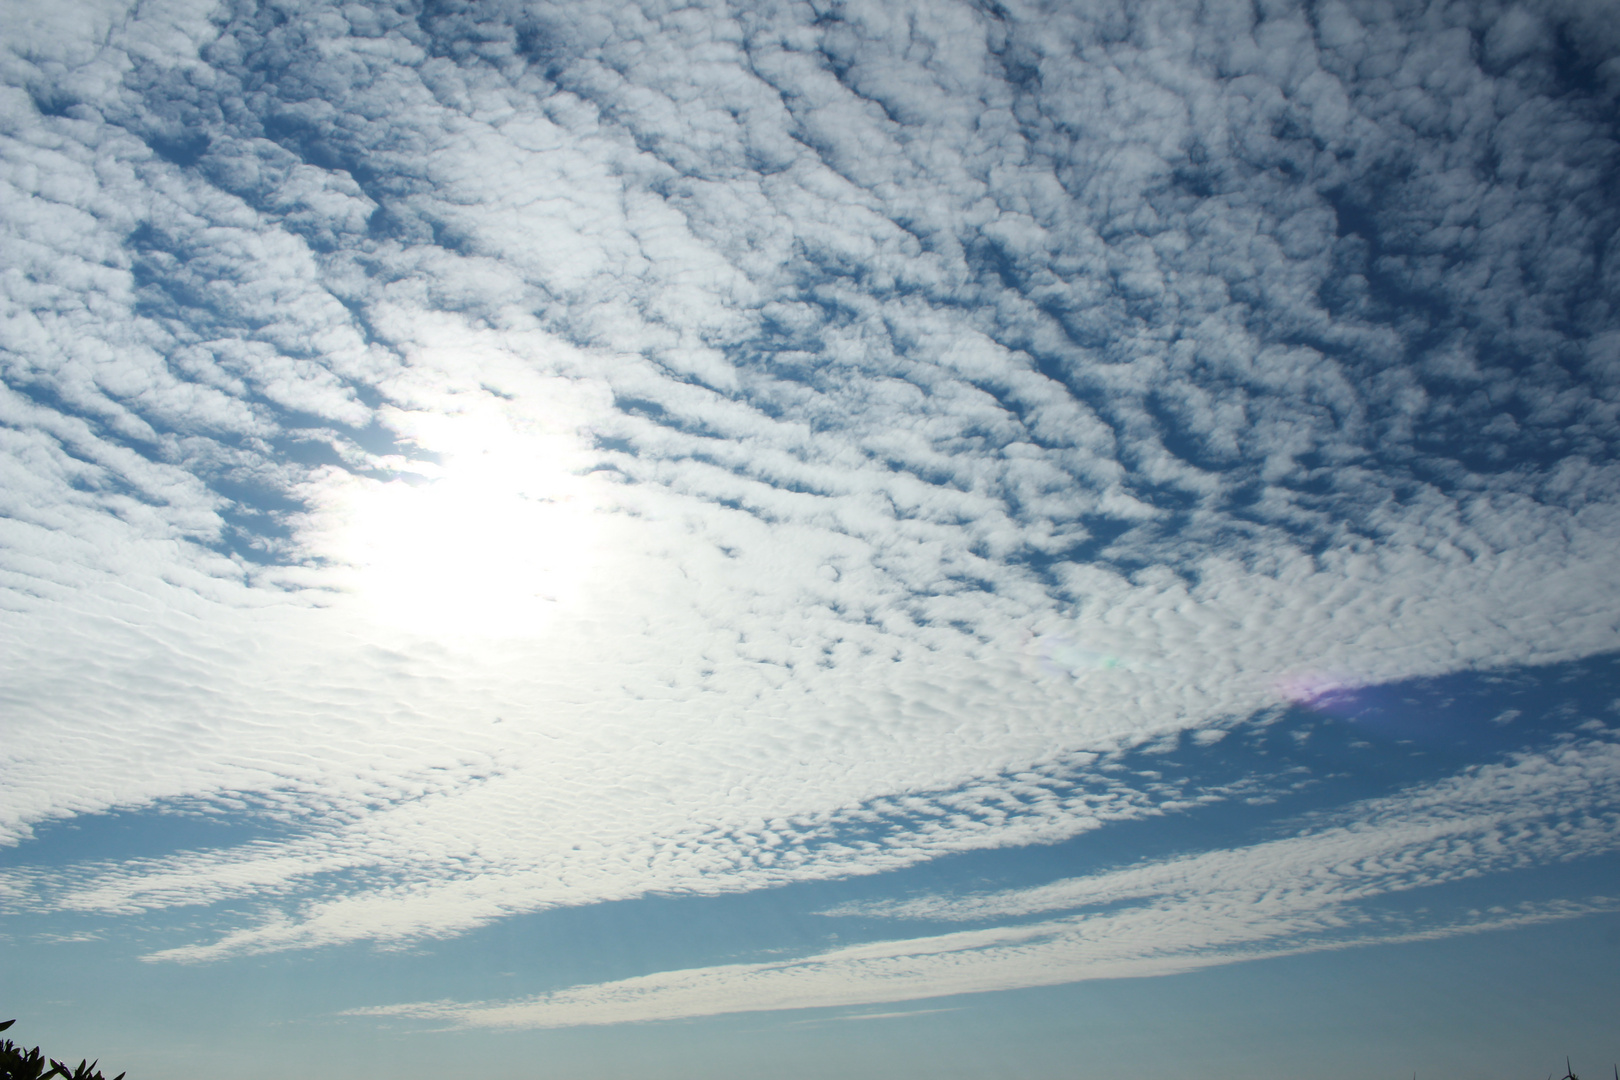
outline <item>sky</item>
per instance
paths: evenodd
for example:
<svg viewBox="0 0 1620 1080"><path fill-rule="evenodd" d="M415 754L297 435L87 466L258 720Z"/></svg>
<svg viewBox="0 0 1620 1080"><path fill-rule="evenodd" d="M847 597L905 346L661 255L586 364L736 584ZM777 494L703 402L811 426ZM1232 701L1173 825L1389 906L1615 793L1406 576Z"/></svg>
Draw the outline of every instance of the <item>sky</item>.
<svg viewBox="0 0 1620 1080"><path fill-rule="evenodd" d="M658 3L611 0L7 0L0 9L0 1008L18 1040L150 1080L338 1075L412 1080L474 1070L571 1080L779 1078L1512 1077L1609 1070L1620 1042L1620 148L1620 10L1613 1L847 0Z"/></svg>

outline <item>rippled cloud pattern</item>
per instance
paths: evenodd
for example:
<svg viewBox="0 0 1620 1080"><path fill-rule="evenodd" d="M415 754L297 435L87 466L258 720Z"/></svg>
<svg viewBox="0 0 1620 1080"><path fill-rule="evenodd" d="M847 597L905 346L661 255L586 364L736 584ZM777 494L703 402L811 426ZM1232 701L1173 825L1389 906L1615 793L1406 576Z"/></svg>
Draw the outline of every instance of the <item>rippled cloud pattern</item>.
<svg viewBox="0 0 1620 1080"><path fill-rule="evenodd" d="M1593 918L1618 906L1620 621L1620 21L1606 3L823 3L275 2L11 3L0 15L0 770L0 897L28 934L87 935L165 969L350 947L422 951L568 909L774 891L841 942L421 1000L377 986L332 1012L369 1022L536 1029L901 1001L1123 977ZM1554 865L1595 868L1555 896L1515 885Z"/></svg>

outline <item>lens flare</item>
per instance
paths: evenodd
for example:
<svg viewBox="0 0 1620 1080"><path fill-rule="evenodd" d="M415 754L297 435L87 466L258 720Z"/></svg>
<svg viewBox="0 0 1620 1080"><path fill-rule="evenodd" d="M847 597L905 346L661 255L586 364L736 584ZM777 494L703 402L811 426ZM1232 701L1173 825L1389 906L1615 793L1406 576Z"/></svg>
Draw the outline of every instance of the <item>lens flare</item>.
<svg viewBox="0 0 1620 1080"><path fill-rule="evenodd" d="M1120 657L1085 646L1062 634L1042 634L1031 639L1029 643L1030 657L1038 670L1046 674L1080 678L1089 673L1133 666L1125 663Z"/></svg>

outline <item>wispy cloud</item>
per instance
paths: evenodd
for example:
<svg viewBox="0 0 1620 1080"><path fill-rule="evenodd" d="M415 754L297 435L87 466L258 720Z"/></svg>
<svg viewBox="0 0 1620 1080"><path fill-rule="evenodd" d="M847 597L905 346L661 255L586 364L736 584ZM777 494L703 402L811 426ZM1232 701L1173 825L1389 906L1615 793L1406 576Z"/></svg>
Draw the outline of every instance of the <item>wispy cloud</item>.
<svg viewBox="0 0 1620 1080"><path fill-rule="evenodd" d="M1210 852L1012 892L954 898L932 897L903 901L881 901L830 910L825 914L973 921L1166 898L1187 902L1217 894L1262 913L1272 903L1321 905L1351 903L1382 894L1606 852L1620 846L1615 799L1620 793L1620 744L1608 740L1571 742L1550 753L1521 755L1512 763L1481 767L1432 786L1336 809L1330 818L1294 836L1236 850ZM1309 895L1301 901L1286 898L1295 889Z"/></svg>
<svg viewBox="0 0 1620 1080"><path fill-rule="evenodd" d="M1222 964L1370 944L1391 944L1508 929L1620 909L1620 899L1598 898L1520 905L1516 909L1471 913L1455 921L1413 928L1408 919L1360 920L1353 926L1339 913L1278 918L1261 935L1182 911L1096 918L1083 927L1068 919L997 931L977 931L892 942L825 953L798 961L682 970L561 991L540 998L503 1002L428 1002L355 1009L345 1015L404 1018L461 1028L547 1028L659 1021L730 1013L855 1006L1052 985L1095 979L1148 977L1181 973ZM1159 914L1188 919L1176 928L1199 936L1155 947L1150 944L1160 925Z"/></svg>
<svg viewBox="0 0 1620 1080"><path fill-rule="evenodd" d="M550 1027L660 1020L720 1013L875 1004L1097 979L1158 975L1270 956L1439 937L1526 925L1620 908L1620 899L1603 897L1458 912L1448 917L1379 906L1379 898L1480 875L1610 852L1620 845L1614 788L1620 784L1620 745L1606 738L1465 773L1441 783L1345 809L1342 822L1243 848L1204 853L993 896L866 905L828 914L984 920L1070 909L1080 912L1059 918L854 945L795 960L671 971L508 1002L437 1002L383 1006L356 1011L357 1015L398 1016L473 1027Z"/></svg>

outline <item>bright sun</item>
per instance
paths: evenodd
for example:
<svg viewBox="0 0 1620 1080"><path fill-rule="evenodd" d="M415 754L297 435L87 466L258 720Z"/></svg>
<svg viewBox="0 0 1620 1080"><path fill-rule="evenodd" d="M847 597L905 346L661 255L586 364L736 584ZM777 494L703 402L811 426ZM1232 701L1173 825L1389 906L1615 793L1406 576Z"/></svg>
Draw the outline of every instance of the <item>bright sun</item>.
<svg viewBox="0 0 1620 1080"><path fill-rule="evenodd" d="M411 463L415 479L346 482L324 518L325 547L346 570L346 586L379 622L415 635L435 637L518 636L544 631L559 611L575 602L592 559L595 526L578 478L562 465L568 450L561 440L521 435L490 425L461 421L438 426L432 444L439 464Z"/></svg>

